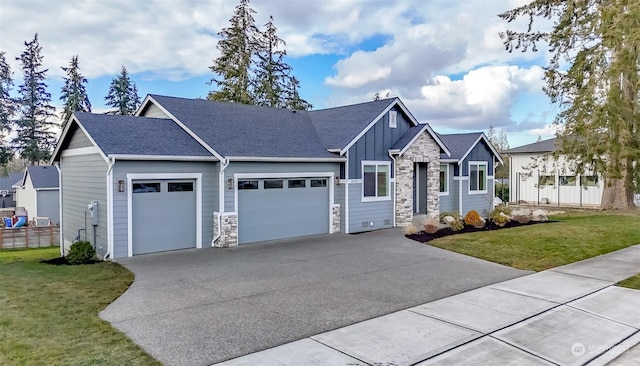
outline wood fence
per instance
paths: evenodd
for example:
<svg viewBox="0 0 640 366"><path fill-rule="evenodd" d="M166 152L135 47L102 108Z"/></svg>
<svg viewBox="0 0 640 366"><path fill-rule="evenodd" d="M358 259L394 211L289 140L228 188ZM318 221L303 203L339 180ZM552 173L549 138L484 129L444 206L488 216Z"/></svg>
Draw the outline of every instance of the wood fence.
<svg viewBox="0 0 640 366"><path fill-rule="evenodd" d="M11 228L6 228L0 229L0 249L20 249L44 247L56 246L60 246L60 230L59 226L45 226L41 227L31 226L33 227Z"/></svg>

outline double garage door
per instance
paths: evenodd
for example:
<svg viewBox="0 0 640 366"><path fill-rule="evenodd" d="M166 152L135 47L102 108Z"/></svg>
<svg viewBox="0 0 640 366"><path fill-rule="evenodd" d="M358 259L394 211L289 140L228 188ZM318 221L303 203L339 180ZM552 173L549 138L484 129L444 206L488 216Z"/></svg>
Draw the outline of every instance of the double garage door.
<svg viewBox="0 0 640 366"><path fill-rule="evenodd" d="M330 201L329 184L329 179L325 177L309 178L292 178L238 179L238 240L239 244L293 237L329 233L329 205Z"/></svg>
<svg viewBox="0 0 640 366"><path fill-rule="evenodd" d="M132 233L133 255L139 254L196 247L196 203L195 180L134 180L132 187Z"/></svg>

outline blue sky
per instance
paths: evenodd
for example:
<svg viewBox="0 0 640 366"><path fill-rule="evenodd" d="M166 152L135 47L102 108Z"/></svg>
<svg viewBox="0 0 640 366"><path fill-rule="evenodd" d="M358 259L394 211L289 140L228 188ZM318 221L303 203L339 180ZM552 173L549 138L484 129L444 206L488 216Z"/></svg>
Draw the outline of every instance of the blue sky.
<svg viewBox="0 0 640 366"><path fill-rule="evenodd" d="M337 0L298 1L294 0L254 0L251 5L256 11L255 18L258 25L264 24L272 14L281 37L287 42L288 61L301 83L301 95L317 109L371 100L375 93L400 97L418 120L430 123L437 132L446 133L487 130L490 125L506 130L511 147L534 142L540 134L544 139L553 135L552 121L557 110L542 92L542 70L548 56L544 51L535 54L507 53L498 35L501 30L524 25L506 25L496 15L527 1L519 0L457 1L434 0L428 2L416 0L385 1ZM25 42L38 32L54 105L58 106L63 73L60 67L67 65L72 55L78 55L82 73L89 79L88 92L95 112L105 111L104 100L110 81L119 73L121 65L126 66L142 97L148 93L187 97L204 97L213 86L206 85L213 75L208 68L217 54L218 32L228 24L237 1L219 0L153 0L143 1L107 0L59 0L44 2L37 0L3 0L0 4L0 51L5 51L13 71L17 89L21 76L15 57L22 52Z"/></svg>

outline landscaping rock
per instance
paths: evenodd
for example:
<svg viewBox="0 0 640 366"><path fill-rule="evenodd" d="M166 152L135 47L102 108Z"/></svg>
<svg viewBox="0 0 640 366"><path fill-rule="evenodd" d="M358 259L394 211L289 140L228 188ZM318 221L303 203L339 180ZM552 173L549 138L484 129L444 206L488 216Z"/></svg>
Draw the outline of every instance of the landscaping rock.
<svg viewBox="0 0 640 366"><path fill-rule="evenodd" d="M451 216L444 216L443 218L443 222L446 224L450 225L454 223L455 222L455 218Z"/></svg>
<svg viewBox="0 0 640 366"><path fill-rule="evenodd" d="M548 217L546 212L545 211L541 209L538 209L533 211L531 219L533 221L541 222L545 222L548 221Z"/></svg>
<svg viewBox="0 0 640 366"><path fill-rule="evenodd" d="M511 214L512 218L518 216L528 216L531 214L531 210L522 208L520 208L512 211Z"/></svg>

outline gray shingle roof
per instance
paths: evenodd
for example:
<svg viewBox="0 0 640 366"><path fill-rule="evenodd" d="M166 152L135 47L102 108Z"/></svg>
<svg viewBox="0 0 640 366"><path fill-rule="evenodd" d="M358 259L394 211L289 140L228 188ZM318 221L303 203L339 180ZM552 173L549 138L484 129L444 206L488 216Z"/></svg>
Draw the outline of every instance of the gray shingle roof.
<svg viewBox="0 0 640 366"><path fill-rule="evenodd" d="M399 140L395 142L390 149L393 150L401 150L405 148L407 144L409 144L413 139L415 137L421 133L428 128L428 124L420 124L416 126L413 126L403 134Z"/></svg>
<svg viewBox="0 0 640 366"><path fill-rule="evenodd" d="M85 113L75 113L76 117L94 140L98 146L106 155L115 154L138 155L194 156L211 156L211 154L187 133L170 119L166 119Z"/></svg>
<svg viewBox="0 0 640 366"><path fill-rule="evenodd" d="M556 150L556 139L554 138L553 138L525 145L507 150L504 152L508 154L521 153L534 153L547 152L551 152Z"/></svg>
<svg viewBox="0 0 640 366"><path fill-rule="evenodd" d="M15 183L21 183L24 173L20 172L16 172L18 173L10 173L8 176L4 177L0 177L0 190L6 190L12 192L16 190L12 186L17 184Z"/></svg>
<svg viewBox="0 0 640 366"><path fill-rule="evenodd" d="M368 124L391 104L395 101L395 98L381 100L351 105L319 110L309 111L308 113L322 143L322 145L328 149L341 149L347 146Z"/></svg>
<svg viewBox="0 0 640 366"><path fill-rule="evenodd" d="M33 185L35 189L50 188L58 188L59 186L58 171L56 167L52 166L28 166L26 169L27 173L30 178Z"/></svg>
<svg viewBox="0 0 640 366"><path fill-rule="evenodd" d="M170 113L221 155L226 156L245 157L338 158L335 154L329 153L323 146L313 126L308 112L247 105L224 102L213 102L208 100L179 98L155 95L149 95Z"/></svg>
<svg viewBox="0 0 640 366"><path fill-rule="evenodd" d="M476 132L472 133L452 134L437 134L450 151L452 155L448 156L444 153L439 157L442 159L449 159L460 160L467 152L473 145L482 134L482 132Z"/></svg>

